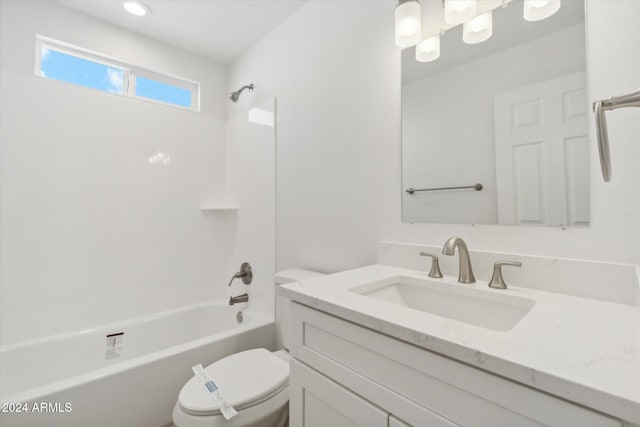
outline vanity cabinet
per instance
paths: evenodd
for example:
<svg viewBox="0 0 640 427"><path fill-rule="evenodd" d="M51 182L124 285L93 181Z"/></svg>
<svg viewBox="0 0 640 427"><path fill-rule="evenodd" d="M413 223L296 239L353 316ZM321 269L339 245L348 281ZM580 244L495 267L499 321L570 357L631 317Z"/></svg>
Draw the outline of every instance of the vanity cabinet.
<svg viewBox="0 0 640 427"><path fill-rule="evenodd" d="M504 427L551 426L625 426L621 421L603 414L421 348L292 301L290 347L293 358L291 373L291 427L329 426L333 427L350 426L481 426Z"/></svg>

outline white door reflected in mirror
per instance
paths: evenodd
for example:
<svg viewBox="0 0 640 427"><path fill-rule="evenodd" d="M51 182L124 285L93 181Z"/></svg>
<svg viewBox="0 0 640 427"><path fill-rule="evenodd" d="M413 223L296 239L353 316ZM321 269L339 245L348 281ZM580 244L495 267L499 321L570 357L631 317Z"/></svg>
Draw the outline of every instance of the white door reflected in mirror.
<svg viewBox="0 0 640 427"><path fill-rule="evenodd" d="M588 117L585 73L580 72L496 95L494 101L495 137L498 219L499 224L536 225L549 225L564 224L572 226L589 225Z"/></svg>

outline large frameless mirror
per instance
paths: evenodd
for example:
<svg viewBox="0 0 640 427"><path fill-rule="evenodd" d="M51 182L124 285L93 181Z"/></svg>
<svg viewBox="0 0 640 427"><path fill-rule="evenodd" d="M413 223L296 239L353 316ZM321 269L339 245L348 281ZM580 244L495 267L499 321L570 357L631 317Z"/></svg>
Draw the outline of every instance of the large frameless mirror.
<svg viewBox="0 0 640 427"><path fill-rule="evenodd" d="M470 44L463 42L463 24L450 29L440 35L439 57L429 62L417 62L415 47L404 48L402 55L402 199L403 220L409 222L585 226L589 224L588 106L586 88L584 1L563 1L560 9L547 19L531 22L523 18L523 1L515 0L492 11L492 35L483 43ZM442 1L421 1L423 21L428 8L442 7Z"/></svg>

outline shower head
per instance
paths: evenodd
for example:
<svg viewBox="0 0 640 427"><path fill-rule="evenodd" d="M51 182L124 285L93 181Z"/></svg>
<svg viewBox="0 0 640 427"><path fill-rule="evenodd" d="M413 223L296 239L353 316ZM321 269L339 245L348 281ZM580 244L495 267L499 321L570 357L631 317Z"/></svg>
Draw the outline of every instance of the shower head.
<svg viewBox="0 0 640 427"><path fill-rule="evenodd" d="M254 84L250 84L242 87L238 90L231 93L229 97L230 101L237 102L239 98L241 93L246 89L248 89L252 92L254 88Z"/></svg>

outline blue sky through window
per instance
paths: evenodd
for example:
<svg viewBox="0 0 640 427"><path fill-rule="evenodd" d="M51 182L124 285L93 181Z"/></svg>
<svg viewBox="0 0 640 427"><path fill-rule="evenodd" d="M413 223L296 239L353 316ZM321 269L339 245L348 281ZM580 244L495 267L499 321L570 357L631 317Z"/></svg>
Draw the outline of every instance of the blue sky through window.
<svg viewBox="0 0 640 427"><path fill-rule="evenodd" d="M186 107L191 107L191 91L178 87L142 77L138 76L136 78L136 96L143 97Z"/></svg>
<svg viewBox="0 0 640 427"><path fill-rule="evenodd" d="M42 48L41 61L41 72L43 77L45 77L99 90L112 93L123 94L123 87L124 71L120 69L46 48Z"/></svg>

